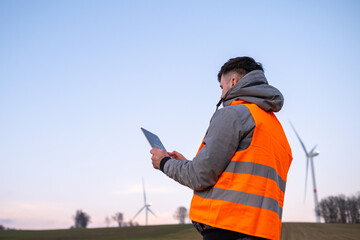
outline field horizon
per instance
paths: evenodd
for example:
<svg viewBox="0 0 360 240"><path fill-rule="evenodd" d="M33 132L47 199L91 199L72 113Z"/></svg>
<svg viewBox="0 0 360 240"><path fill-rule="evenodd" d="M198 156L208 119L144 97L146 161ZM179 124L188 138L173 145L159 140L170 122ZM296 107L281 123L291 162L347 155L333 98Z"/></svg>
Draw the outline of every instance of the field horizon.
<svg viewBox="0 0 360 240"><path fill-rule="evenodd" d="M182 240L202 240L201 235L193 228L192 224L169 224L167 225L157 225L126 227L113 227L97 228L75 229L38 230L10 230L0 231L0 240L10 239L15 240L61 240L70 239L79 240L83 239L92 240L113 240L117 239L126 240L165 240L169 239ZM281 240L294 240L313 239L318 240L327 239L358 240L360 235L360 224L339 224L319 223L297 222L288 222L283 223Z"/></svg>

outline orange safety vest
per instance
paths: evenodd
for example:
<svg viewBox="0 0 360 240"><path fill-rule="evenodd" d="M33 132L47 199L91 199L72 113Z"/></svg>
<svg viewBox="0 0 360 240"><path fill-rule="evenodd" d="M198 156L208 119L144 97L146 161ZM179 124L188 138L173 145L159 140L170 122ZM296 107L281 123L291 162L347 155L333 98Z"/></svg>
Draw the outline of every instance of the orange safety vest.
<svg viewBox="0 0 360 240"><path fill-rule="evenodd" d="M254 236L271 239L280 239L281 231L281 221L284 197L287 175L292 159L291 150L284 132L281 125L275 115L271 112L264 111L255 104L246 102L242 100L234 100L231 105L242 104L248 108L255 122L255 127L252 140L250 145L247 149L236 152L232 158L229 164L219 178L217 182L212 188L202 191L195 191L192 199L190 211L190 218L194 221L218 228L234 231ZM199 152L204 145L201 144Z"/></svg>

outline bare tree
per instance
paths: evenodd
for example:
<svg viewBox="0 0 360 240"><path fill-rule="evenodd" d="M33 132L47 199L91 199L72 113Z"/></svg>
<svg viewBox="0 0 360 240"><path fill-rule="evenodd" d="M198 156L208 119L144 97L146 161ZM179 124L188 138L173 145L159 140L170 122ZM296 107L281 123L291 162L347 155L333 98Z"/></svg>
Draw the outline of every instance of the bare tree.
<svg viewBox="0 0 360 240"><path fill-rule="evenodd" d="M180 207L178 207L174 214L174 218L178 220L179 220L180 225L185 223L185 220L188 216L188 212L186 208L182 206Z"/></svg>
<svg viewBox="0 0 360 240"><path fill-rule="evenodd" d="M130 220L127 222L122 223L124 224L124 226L130 227L139 226L139 223L135 221L134 223L132 220Z"/></svg>
<svg viewBox="0 0 360 240"><path fill-rule="evenodd" d="M5 230L5 227L2 225L0 225L0 231Z"/></svg>
<svg viewBox="0 0 360 240"><path fill-rule="evenodd" d="M74 215L73 217L75 224L74 223L74 228L86 228L88 224L90 221L90 216L86 213L81 210L77 210L76 213L75 217Z"/></svg>
<svg viewBox="0 0 360 240"><path fill-rule="evenodd" d="M319 204L319 208L318 210L320 215L326 223L360 223L360 193L356 196L350 197L345 197L345 195L331 196L321 200Z"/></svg>
<svg viewBox="0 0 360 240"><path fill-rule="evenodd" d="M337 219L339 223L346 223L347 221L347 216L348 210L347 212L347 207L346 200L347 202L345 195L341 194L342 195L335 196L334 199L336 205L338 209L338 214Z"/></svg>
<svg viewBox="0 0 360 240"><path fill-rule="evenodd" d="M349 212L348 215L348 222L351 223L360 223L360 193L356 196L352 196L347 199L347 208Z"/></svg>
<svg viewBox="0 0 360 240"><path fill-rule="evenodd" d="M121 227L123 223L123 213L117 212L119 213L117 213L112 217L115 222L117 222L119 227Z"/></svg>
<svg viewBox="0 0 360 240"><path fill-rule="evenodd" d="M338 223L340 222L339 218L340 214L339 208L337 204L338 202L336 197L334 196L330 196L326 198L321 200L319 204L319 209L318 207L319 215L323 218L326 223Z"/></svg>

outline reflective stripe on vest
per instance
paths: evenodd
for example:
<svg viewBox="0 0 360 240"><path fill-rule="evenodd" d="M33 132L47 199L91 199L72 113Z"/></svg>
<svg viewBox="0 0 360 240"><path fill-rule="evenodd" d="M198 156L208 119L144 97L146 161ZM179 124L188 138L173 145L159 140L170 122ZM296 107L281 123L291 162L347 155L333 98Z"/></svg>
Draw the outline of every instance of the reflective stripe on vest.
<svg viewBox="0 0 360 240"><path fill-rule="evenodd" d="M226 173L227 172L249 174L269 178L275 181L282 192L285 192L286 182L279 176L274 168L264 165L256 163L248 162L237 162L231 161L233 162L230 162L226 169Z"/></svg>
<svg viewBox="0 0 360 240"><path fill-rule="evenodd" d="M270 210L276 212L281 220L282 210L277 201L271 198L244 192L229 190L217 188L213 188L206 192L200 192L194 193L203 198L208 198L208 196L211 196L211 199L221 200L255 207Z"/></svg>
<svg viewBox="0 0 360 240"><path fill-rule="evenodd" d="M246 106L249 110L255 122L255 126L252 141L247 149L236 152L215 185L210 189L202 191L195 191L191 205L190 212L190 218L194 221L220 228L243 233L250 235L271 239L280 239L282 211L287 174L292 159L291 150L288 144L286 137L280 124L273 113L266 112L260 109L257 105L245 102L241 100L235 100L231 105L241 104ZM201 151L203 144L201 144L199 151Z"/></svg>

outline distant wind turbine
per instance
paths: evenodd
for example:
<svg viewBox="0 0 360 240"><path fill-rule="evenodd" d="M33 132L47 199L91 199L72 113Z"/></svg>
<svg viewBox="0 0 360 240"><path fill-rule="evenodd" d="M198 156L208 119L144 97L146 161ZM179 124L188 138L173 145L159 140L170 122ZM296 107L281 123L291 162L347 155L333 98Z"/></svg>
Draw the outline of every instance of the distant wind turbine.
<svg viewBox="0 0 360 240"><path fill-rule="evenodd" d="M141 211L145 209L146 217L146 225L148 225L148 212L149 212L155 216L156 218L156 215L152 212L150 208L151 204L147 203L145 189L144 180L142 180L143 186L143 191L144 201L144 205L135 215L132 220L132 221L139 215Z"/></svg>
<svg viewBox="0 0 360 240"><path fill-rule="evenodd" d="M313 183L313 187L315 206L316 222L320 223L320 216L318 210L319 205L318 200L316 184L315 175L314 165L313 161L313 157L319 155L319 151L315 151L317 145L314 146L310 152L307 152L306 148L304 144L299 136L291 122L290 123L290 124L294 131L301 144L304 151L305 151L306 157L306 170L305 185L304 200L305 202L306 192L307 182L308 170L309 162L310 162L312 174Z"/></svg>

